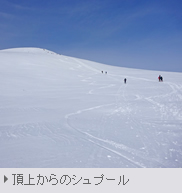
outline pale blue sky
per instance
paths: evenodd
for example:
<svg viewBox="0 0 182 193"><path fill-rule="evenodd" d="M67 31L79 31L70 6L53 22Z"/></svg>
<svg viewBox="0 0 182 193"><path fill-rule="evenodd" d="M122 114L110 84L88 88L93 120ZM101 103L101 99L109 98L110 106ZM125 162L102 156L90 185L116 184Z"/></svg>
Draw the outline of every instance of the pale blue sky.
<svg viewBox="0 0 182 193"><path fill-rule="evenodd" d="M147 69L182 72L182 0L88 0L33 0L29 1L21 0L0 0L0 49L20 47L34 47L45 48L56 52L60 54L86 59L102 63L127 67Z"/></svg>

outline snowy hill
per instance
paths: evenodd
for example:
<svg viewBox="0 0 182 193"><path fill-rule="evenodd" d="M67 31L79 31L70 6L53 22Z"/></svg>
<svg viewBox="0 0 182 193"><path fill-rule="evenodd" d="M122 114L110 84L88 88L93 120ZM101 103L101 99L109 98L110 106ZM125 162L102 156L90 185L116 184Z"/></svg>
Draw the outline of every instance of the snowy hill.
<svg viewBox="0 0 182 193"><path fill-rule="evenodd" d="M88 167L130 168L137 167L182 167L182 73L161 72L132 69L110 66L80 59L59 55L53 52L47 50L35 48L19 48L0 51L0 156L0 167L70 167ZM158 82L157 78L160 73L164 78L164 82ZM127 83L122 82L127 77Z"/></svg>

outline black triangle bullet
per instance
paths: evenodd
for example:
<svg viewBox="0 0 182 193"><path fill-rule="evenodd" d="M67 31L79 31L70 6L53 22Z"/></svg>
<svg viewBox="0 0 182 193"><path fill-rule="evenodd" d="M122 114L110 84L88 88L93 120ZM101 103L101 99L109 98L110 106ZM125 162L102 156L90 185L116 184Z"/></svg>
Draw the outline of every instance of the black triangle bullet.
<svg viewBox="0 0 182 193"><path fill-rule="evenodd" d="M4 184L8 179L4 174Z"/></svg>

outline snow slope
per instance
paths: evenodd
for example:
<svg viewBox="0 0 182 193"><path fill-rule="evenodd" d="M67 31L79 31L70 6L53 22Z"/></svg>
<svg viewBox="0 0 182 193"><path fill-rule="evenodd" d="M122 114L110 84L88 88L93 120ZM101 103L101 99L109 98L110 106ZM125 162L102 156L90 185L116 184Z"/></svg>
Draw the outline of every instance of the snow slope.
<svg viewBox="0 0 182 193"><path fill-rule="evenodd" d="M57 167L62 168L69 167L92 168L103 167L110 168L171 167L182 167L182 73L162 72L132 69L110 66L93 62L60 55L43 49L33 48L18 48L0 51L0 163L0 167ZM157 78L160 73L164 78L164 82L158 82ZM127 79L127 84L122 83L125 76ZM100 73L103 69L104 73Z"/></svg>

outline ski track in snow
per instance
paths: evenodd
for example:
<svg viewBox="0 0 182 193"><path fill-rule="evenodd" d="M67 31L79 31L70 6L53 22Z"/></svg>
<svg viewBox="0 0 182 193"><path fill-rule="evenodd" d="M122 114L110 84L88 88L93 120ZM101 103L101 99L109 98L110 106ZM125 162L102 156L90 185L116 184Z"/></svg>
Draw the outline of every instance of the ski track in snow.
<svg viewBox="0 0 182 193"><path fill-rule="evenodd" d="M130 162L134 165L138 167L144 167L144 166L137 162L124 155L123 155L119 152L106 146L108 144L117 149L121 149L130 153L130 152L133 153L134 151L134 150L127 147L121 144L118 144L112 141L102 139L94 136L86 132L82 131L77 128L76 128L69 123L69 118L70 120L72 116L76 116L77 115L86 112L84 111L89 111L104 107L108 106L112 106L114 104L108 104L106 105L98 106L86 109L78 110L77 112L66 115L65 117L67 120L67 122L68 126L75 130L76 130L90 138L86 140L89 141L111 152L120 156ZM101 143L98 142L104 142L104 145ZM93 141L94 138L97 141Z"/></svg>

